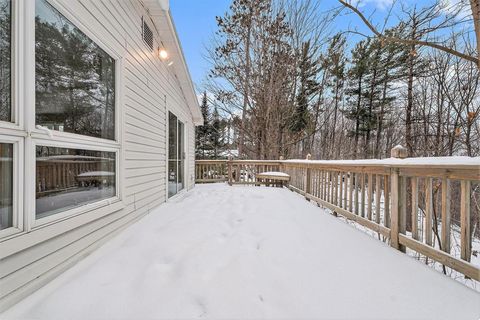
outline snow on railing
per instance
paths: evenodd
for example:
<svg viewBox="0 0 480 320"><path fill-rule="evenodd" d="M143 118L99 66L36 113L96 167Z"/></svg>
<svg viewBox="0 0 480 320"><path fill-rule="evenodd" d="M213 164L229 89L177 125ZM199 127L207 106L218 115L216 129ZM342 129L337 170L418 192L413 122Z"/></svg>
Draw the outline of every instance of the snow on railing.
<svg viewBox="0 0 480 320"><path fill-rule="evenodd" d="M472 234L478 234L480 209L480 158L462 157L418 158L406 158L406 152L403 147L397 146L392 151L392 158L381 160L290 160L196 160L196 183L226 181L230 184L246 184L257 185L262 182L256 179L258 172L277 171L287 173L290 177L289 188L324 207L377 233L394 248L404 252L411 250L443 265L443 270L448 267L473 280L480 281L480 270L478 264L471 263L472 257L476 259L480 253L474 250L472 255ZM460 254L455 254L451 244L460 238ZM460 230L459 234L452 234L451 229Z"/></svg>

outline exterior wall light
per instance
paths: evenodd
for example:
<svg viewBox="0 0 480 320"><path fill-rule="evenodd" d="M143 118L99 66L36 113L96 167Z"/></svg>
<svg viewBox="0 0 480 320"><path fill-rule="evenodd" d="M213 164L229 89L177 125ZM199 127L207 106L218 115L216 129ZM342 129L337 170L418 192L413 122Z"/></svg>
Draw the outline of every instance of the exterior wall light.
<svg viewBox="0 0 480 320"><path fill-rule="evenodd" d="M162 60L164 60L168 59L169 56L168 53L165 49L160 49L159 51L159 55Z"/></svg>

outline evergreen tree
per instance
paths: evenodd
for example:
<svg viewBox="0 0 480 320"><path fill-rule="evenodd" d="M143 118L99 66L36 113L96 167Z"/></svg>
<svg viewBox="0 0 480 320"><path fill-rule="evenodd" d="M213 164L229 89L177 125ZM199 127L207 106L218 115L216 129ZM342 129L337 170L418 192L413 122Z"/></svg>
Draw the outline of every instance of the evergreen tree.
<svg viewBox="0 0 480 320"><path fill-rule="evenodd" d="M221 121L220 118L217 108L215 107L212 115L211 132L211 141L213 152L213 157L214 159L218 159L219 155L222 150L224 146L223 136L224 126L224 122Z"/></svg>
<svg viewBox="0 0 480 320"><path fill-rule="evenodd" d="M365 109L365 103L364 99L366 88L366 78L368 73L370 54L370 44L371 40L367 39L359 42L352 51L352 63L350 68L348 71L348 86L346 90L348 97L348 104L344 110L345 116L355 122L354 128L348 131L348 135L354 137L354 142L353 159L357 158L359 138L364 127Z"/></svg>
<svg viewBox="0 0 480 320"><path fill-rule="evenodd" d="M204 121L204 125L196 127L196 159L205 159L209 158L209 154L212 149L212 130L210 122L210 118L207 94L205 91L202 98L202 102L200 107Z"/></svg>
<svg viewBox="0 0 480 320"><path fill-rule="evenodd" d="M310 120L309 105L318 88L318 83L316 79L320 68L315 60L314 62L313 53L311 52L310 41L306 41L303 45L301 50L298 70L299 76L299 88L296 100L295 110L289 127L292 132L297 133L304 132L308 125Z"/></svg>
<svg viewBox="0 0 480 320"><path fill-rule="evenodd" d="M337 120L339 116L340 103L343 99L343 95L345 79L345 71L347 60L345 55L346 43L346 39L342 34L338 34L333 37L327 50L327 52L323 60L323 68L326 74L326 85L331 91L333 102L333 128L329 128L329 132L326 132L325 138L327 138L331 141L332 151L326 150L329 157L337 158L338 156L339 148L335 147L337 126Z"/></svg>

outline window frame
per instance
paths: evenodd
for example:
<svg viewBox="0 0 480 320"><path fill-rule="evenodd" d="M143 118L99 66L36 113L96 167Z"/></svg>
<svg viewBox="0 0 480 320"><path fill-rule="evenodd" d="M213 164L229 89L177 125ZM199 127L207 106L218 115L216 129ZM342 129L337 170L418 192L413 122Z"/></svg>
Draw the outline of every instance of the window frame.
<svg viewBox="0 0 480 320"><path fill-rule="evenodd" d="M9 135L4 135L0 134L0 143L12 144L13 148L12 157L13 155L13 170L12 174L13 180L12 207L12 227L10 227L0 230L0 239L7 238L23 231L24 222L24 218L21 213L23 210L23 176L23 158L24 154L23 143L23 138Z"/></svg>
<svg viewBox="0 0 480 320"><path fill-rule="evenodd" d="M11 0L11 48L10 52L11 58L11 74L10 78L11 86L10 94L11 106L11 120L9 121L0 120L0 131L14 130L18 131L11 134L14 135L21 135L20 131L24 131L24 113L21 107L23 100L23 92L21 84L22 79L21 58L22 58L21 54L23 47L21 34L23 29L23 21L24 17L21 13L23 9L23 5L22 1Z"/></svg>
<svg viewBox="0 0 480 320"><path fill-rule="evenodd" d="M165 143L166 152L165 167L165 186L166 190L165 195L167 202L172 200L183 194L189 190L188 186L189 182L187 179L188 173L189 175L187 162L189 158L189 154L187 146L188 140L188 122L182 113L177 111L173 106L172 108L168 107L167 103L167 99L165 95L165 127L166 131L165 132L166 136ZM183 123L184 130L183 135L183 145L185 158L183 162L183 175L184 173L183 182L184 186L179 192L178 189L175 195L169 196L169 163L170 159L169 140L169 131L170 127L169 120L169 113L172 113L177 119L177 135L178 133L178 122ZM176 152L178 155L178 145ZM177 185L178 183L178 177L177 178ZM178 142L178 135L177 140Z"/></svg>
<svg viewBox="0 0 480 320"><path fill-rule="evenodd" d="M120 166L119 156L120 150L116 148L103 147L99 148L97 147L93 148L88 145L82 145L77 143L73 143L60 141L56 141L44 139L36 139L33 144L34 151L37 145L52 147L66 148L87 150L111 152L115 153L115 169L116 179L115 190L116 194L112 197L103 199L93 202L84 204L73 208L67 209L39 219L36 218L36 203L35 198L32 205L34 217L32 227L34 229L41 226L51 224L75 216L104 207L108 206L113 203L122 201L118 177L118 173ZM36 194L35 183L33 183L33 190ZM36 165L36 158L35 163Z"/></svg>
<svg viewBox="0 0 480 320"><path fill-rule="evenodd" d="M0 230L0 242L22 233L25 228L25 218L24 205L25 199L24 188L25 184L24 173L24 169L25 149L24 140L27 135L24 124L24 117L25 113L22 107L24 103L25 88L21 85L24 78L23 69L23 57L20 52L23 52L23 34L25 18L22 13L24 8L24 2L12 0L11 5L11 76L11 121L0 121L0 143L9 143L13 145L13 172L12 227Z"/></svg>
<svg viewBox="0 0 480 320"><path fill-rule="evenodd" d="M35 231L36 238L45 240L119 211L126 207L124 174L125 152L123 144L125 135L124 128L125 109L124 104L124 85L126 48L112 40L108 31L78 2L67 6L55 0L44 0L67 19L115 60L115 140L85 136L68 132L52 131L53 137L44 131L36 129L35 116L35 71L35 0L11 0L11 31L12 43L11 48L12 72L11 122L0 121L0 142L13 144L13 182L13 226L0 231L0 243ZM36 201L36 145L41 145L101 151L116 152L116 193L114 197L104 199L74 208L68 209L44 218L36 219L35 205ZM55 228L49 228L53 224Z"/></svg>
<svg viewBox="0 0 480 320"><path fill-rule="evenodd" d="M67 7L54 0L44 0L93 41L96 45L107 53L115 62L115 136L114 140L51 130L52 137L46 132L36 128L35 114L36 110L35 99L35 86L36 82L35 75L35 18L36 14L35 5L36 0L25 0L25 29L30 31L25 40L30 48L26 48L24 56L26 84L24 89L29 93L28 98L24 105L26 128L28 133L25 142L25 176L30 178L25 180L25 201L24 212L26 224L24 228L26 232L53 224L97 210L102 212L96 219L124 208L124 176L123 172L124 160L124 151L122 147L123 139L123 101L124 51L101 39L108 39L107 35L96 29L87 21L80 20L75 8ZM116 196L104 199L74 208L68 209L37 220L35 207L36 201L36 145L88 150L116 152ZM95 219L89 215L85 215L84 224Z"/></svg>

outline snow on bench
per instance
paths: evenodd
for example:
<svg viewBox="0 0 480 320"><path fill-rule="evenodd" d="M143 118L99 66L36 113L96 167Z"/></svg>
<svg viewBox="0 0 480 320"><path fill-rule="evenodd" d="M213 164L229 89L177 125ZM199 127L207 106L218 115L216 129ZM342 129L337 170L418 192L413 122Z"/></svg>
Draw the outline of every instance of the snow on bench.
<svg viewBox="0 0 480 320"><path fill-rule="evenodd" d="M257 178L271 179L276 180L289 181L290 177L291 176L286 173L282 172L275 172L272 171L268 172L263 172L256 175Z"/></svg>

